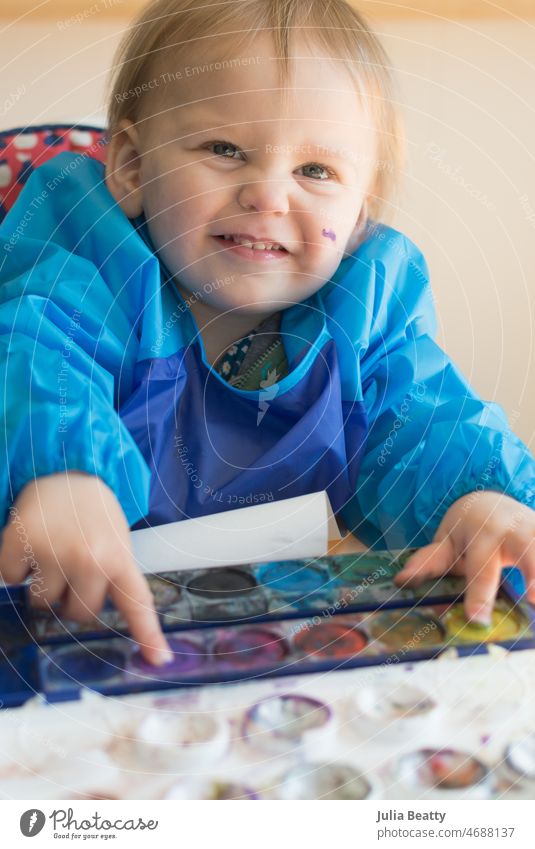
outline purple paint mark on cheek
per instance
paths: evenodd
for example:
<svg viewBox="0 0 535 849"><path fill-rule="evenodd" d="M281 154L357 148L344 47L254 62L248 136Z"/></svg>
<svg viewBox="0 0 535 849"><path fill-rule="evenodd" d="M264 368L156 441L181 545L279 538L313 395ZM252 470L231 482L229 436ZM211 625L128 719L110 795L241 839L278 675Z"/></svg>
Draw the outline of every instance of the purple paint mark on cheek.
<svg viewBox="0 0 535 849"><path fill-rule="evenodd" d="M331 239L334 243L336 240L336 235L333 230L330 230L322 229L322 235L327 238Z"/></svg>

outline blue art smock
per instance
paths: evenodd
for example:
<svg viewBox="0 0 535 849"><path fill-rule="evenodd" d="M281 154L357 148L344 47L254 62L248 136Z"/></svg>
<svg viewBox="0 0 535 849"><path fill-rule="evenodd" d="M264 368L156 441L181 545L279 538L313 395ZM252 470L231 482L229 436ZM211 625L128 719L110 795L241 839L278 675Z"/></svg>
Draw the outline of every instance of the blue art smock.
<svg viewBox="0 0 535 849"><path fill-rule="evenodd" d="M169 522L327 489L334 510L363 541L381 548L429 543L445 511L458 498L477 489L500 490L535 508L535 463L526 446L510 431L501 407L481 400L434 340L435 319L425 260L411 240L387 226L369 223L366 240L340 264L333 278L308 299L283 311L281 331L290 373L275 385L256 391L235 389L208 364L195 318L155 253L143 221L129 221L104 184L104 166L89 158L64 152L34 171L0 229L0 380L5 431L0 470L0 504L4 524L9 507L25 484L34 478L69 469L99 475L115 493L131 526Z"/></svg>

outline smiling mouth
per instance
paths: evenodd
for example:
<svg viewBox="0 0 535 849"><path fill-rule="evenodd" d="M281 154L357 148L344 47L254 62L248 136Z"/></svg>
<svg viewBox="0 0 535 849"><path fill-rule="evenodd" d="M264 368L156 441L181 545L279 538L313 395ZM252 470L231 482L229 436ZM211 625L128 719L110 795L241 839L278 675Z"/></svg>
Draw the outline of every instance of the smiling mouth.
<svg viewBox="0 0 535 849"><path fill-rule="evenodd" d="M250 237L237 234L221 234L213 237L229 247L233 245L237 245L259 251L285 253L290 252L279 243L268 240L254 240Z"/></svg>

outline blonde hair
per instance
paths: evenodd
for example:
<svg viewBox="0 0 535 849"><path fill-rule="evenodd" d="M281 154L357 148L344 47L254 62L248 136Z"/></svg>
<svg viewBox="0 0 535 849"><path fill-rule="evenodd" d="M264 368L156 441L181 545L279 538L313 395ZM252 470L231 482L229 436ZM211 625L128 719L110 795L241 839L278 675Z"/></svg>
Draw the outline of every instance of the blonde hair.
<svg viewBox="0 0 535 849"><path fill-rule="evenodd" d="M291 66L291 38L294 31L325 51L327 56L342 60L350 73L358 93L368 96L377 132L377 143L375 177L369 192L368 213L371 218L378 219L398 188L405 155L405 140L387 55L379 41L358 12L345 0L228 0L221 2L202 0L153 0L134 21L118 48L111 74L108 110L108 133L110 137L116 133L120 121L126 118L135 123L145 114L149 100L158 101L157 90L150 80L156 62L160 66L171 50L174 57L193 43L197 46L217 41L217 52L222 58L254 42L255 35L268 30L272 35L281 89L288 82ZM225 52L220 42L223 37L229 50Z"/></svg>

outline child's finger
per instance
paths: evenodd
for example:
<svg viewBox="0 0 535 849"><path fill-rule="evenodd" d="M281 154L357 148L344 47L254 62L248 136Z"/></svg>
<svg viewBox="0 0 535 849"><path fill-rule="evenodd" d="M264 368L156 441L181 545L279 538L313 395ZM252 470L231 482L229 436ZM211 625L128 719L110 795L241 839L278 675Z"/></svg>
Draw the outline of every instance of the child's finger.
<svg viewBox="0 0 535 849"><path fill-rule="evenodd" d="M138 642L143 655L150 664L159 665L172 661L172 653L162 632L154 606L152 594L144 577L132 560L124 566L109 585L109 592L116 607L123 615L128 625L133 638Z"/></svg>
<svg viewBox="0 0 535 849"><path fill-rule="evenodd" d="M62 601L61 612L62 617L73 621L88 622L93 621L103 607L108 589L108 583L104 576L100 576L93 571L88 570L75 572L70 579L68 592Z"/></svg>
<svg viewBox="0 0 535 849"><path fill-rule="evenodd" d="M535 537L532 539L521 537L515 537L507 541L506 554L508 562L505 565L517 566L522 572L525 578L527 599L531 604L535 604Z"/></svg>
<svg viewBox="0 0 535 849"><path fill-rule="evenodd" d="M454 562L454 550L449 536L441 540L423 547L413 554L402 569L396 576L394 580L397 585L408 584L416 586L423 581L437 577L449 571Z"/></svg>
<svg viewBox="0 0 535 849"><path fill-rule="evenodd" d="M49 606L60 599L65 590L67 582L67 577L58 566L54 554L50 552L48 556L39 557L38 565L32 569L33 574L32 579L29 585L30 600L33 607L41 609L48 609Z"/></svg>
<svg viewBox="0 0 535 849"><path fill-rule="evenodd" d="M8 524L4 529L0 546L0 574L7 585L10 584L20 583L26 579L31 567L31 544L20 537L16 532L12 524ZM24 552L24 546L28 546L29 552Z"/></svg>
<svg viewBox="0 0 535 849"><path fill-rule="evenodd" d="M490 624L493 609L501 578L501 573L504 563L500 548L487 542L481 541L468 547L465 556L466 589L464 600L465 613L468 619L486 625Z"/></svg>

